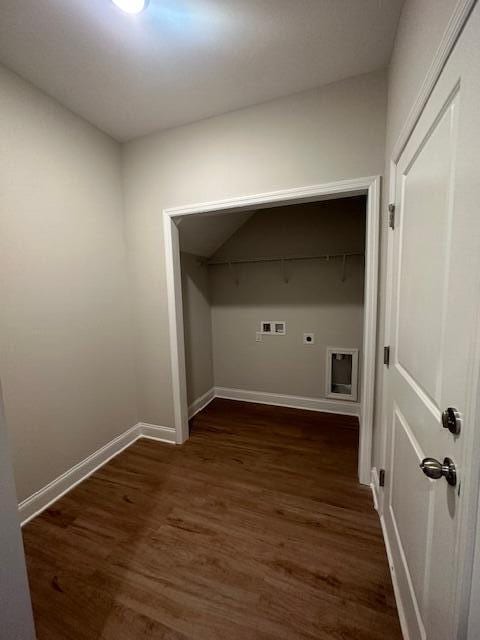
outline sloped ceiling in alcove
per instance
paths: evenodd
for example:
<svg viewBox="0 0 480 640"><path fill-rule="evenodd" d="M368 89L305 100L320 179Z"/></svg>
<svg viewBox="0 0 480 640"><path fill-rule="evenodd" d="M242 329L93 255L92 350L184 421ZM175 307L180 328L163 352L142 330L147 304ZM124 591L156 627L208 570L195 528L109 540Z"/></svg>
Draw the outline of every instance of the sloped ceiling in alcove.
<svg viewBox="0 0 480 640"><path fill-rule="evenodd" d="M255 212L249 211L247 212L242 212L208 215L210 214L184 216L178 223L180 243L180 251L204 257L210 257L242 226L250 219Z"/></svg>
<svg viewBox="0 0 480 640"><path fill-rule="evenodd" d="M273 207L247 212L233 212L218 214L188 215L179 220L180 249L184 252L207 258L223 259L227 256L232 259L241 259L269 255L269 243L265 244L265 238L269 237L276 256L281 246L284 255L295 255L342 252L349 245L349 251L364 251L366 195L339 197L315 202ZM305 232L305 228L313 230L308 240ZM321 233L314 232L319 224L322 229ZM347 228L344 221L349 221Z"/></svg>

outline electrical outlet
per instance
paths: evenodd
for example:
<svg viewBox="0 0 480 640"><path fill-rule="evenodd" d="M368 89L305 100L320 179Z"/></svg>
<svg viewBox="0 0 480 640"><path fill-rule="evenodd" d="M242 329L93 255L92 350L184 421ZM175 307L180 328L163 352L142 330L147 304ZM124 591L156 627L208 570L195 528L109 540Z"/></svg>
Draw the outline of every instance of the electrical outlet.
<svg viewBox="0 0 480 640"><path fill-rule="evenodd" d="M303 343L306 344L310 345L315 343L315 338L314 333L304 333L303 336Z"/></svg>
<svg viewBox="0 0 480 640"><path fill-rule="evenodd" d="M262 332L256 332L256 342L263 342L263 337Z"/></svg>

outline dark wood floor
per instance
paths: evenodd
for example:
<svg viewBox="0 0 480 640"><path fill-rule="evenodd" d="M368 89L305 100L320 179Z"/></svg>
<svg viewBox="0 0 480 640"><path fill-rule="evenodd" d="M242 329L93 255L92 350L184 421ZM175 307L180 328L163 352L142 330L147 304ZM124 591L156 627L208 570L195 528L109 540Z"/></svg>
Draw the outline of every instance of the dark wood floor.
<svg viewBox="0 0 480 640"><path fill-rule="evenodd" d="M194 640L395 640L401 637L381 532L369 490L356 484L357 428L352 418L235 402L217 399L192 421L192 438L180 448L145 440L138 441L24 528L24 541L39 640L131 640L135 639Z"/></svg>

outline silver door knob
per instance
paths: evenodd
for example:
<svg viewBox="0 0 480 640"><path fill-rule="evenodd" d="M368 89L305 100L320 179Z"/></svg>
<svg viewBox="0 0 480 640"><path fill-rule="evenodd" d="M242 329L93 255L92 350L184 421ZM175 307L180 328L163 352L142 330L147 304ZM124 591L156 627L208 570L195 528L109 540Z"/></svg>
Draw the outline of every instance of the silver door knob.
<svg viewBox="0 0 480 640"><path fill-rule="evenodd" d="M443 464L434 458L426 458L422 460L420 467L426 476L432 479L439 479L443 476L451 486L455 486L457 481L456 464L448 457L444 459Z"/></svg>

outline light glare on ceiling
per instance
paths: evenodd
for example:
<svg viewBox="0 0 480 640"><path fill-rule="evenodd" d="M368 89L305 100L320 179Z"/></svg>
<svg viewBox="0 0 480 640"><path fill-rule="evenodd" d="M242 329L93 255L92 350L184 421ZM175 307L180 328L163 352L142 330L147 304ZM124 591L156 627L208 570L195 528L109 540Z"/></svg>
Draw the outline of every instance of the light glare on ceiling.
<svg viewBox="0 0 480 640"><path fill-rule="evenodd" d="M113 3L123 11L130 14L137 14L143 11L146 7L148 3L148 0L112 0Z"/></svg>

